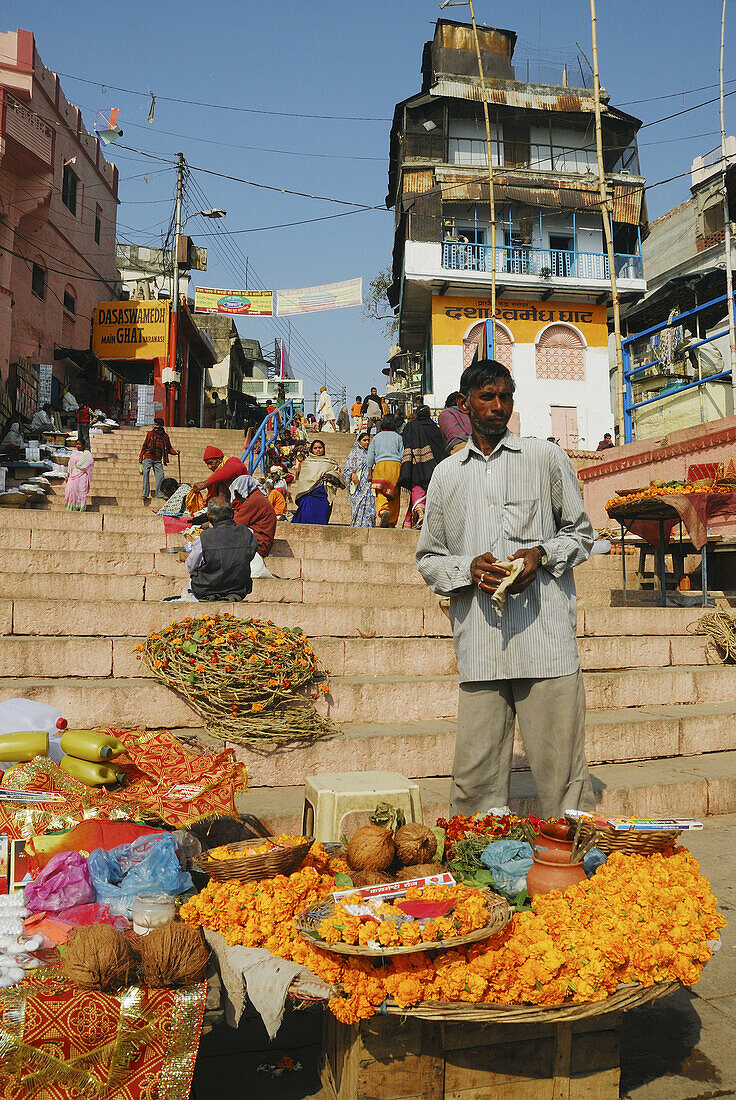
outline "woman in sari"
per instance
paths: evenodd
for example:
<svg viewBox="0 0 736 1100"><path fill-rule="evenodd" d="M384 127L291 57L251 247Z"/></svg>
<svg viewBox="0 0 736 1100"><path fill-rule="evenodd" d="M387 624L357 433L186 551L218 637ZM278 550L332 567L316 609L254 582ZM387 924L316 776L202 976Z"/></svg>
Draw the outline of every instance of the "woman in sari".
<svg viewBox="0 0 736 1100"><path fill-rule="evenodd" d="M25 445L20 427L19 421L11 418L6 424L5 428L5 432L0 443L0 451L15 457L25 453L24 449Z"/></svg>
<svg viewBox="0 0 736 1100"><path fill-rule="evenodd" d="M87 498L91 484L91 476L94 465L94 460L90 451L86 450L82 439L78 439L69 460L65 496L65 509L72 511L85 511Z"/></svg>
<svg viewBox="0 0 736 1100"><path fill-rule="evenodd" d="M367 462L372 471L371 476L372 489L376 500L376 509L379 527L395 527L398 521L400 508L400 493L398 482L404 449L404 441L396 430L397 424L396 419L390 414L383 417L378 433L371 439L367 454Z"/></svg>
<svg viewBox="0 0 736 1100"><path fill-rule="evenodd" d="M343 473L347 486L351 511L351 526L371 528L375 526L376 518L376 505L371 486L370 471L367 459L367 452L370 442L369 432L360 432L346 462Z"/></svg>
<svg viewBox="0 0 736 1100"><path fill-rule="evenodd" d="M326 457L325 446L323 440L314 440L310 448L310 452L301 465L298 480L294 483L296 510L292 518L292 523L301 523L327 525L329 521L337 488L345 485L336 462Z"/></svg>
<svg viewBox="0 0 736 1100"><path fill-rule="evenodd" d="M441 429L432 421L429 406L421 405L417 410L415 418L407 423L403 430L404 449L398 485L410 493L410 502L403 524L404 528L421 528L424 517L427 491L434 469L445 456L445 442Z"/></svg>

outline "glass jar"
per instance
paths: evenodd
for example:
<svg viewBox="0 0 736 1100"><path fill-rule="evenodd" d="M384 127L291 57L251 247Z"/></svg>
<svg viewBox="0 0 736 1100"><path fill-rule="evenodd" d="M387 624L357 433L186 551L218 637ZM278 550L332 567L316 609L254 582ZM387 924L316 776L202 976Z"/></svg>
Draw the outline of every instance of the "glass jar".
<svg viewBox="0 0 736 1100"><path fill-rule="evenodd" d="M176 914L175 900L171 895L160 893L156 894L151 893L138 895L135 900L133 910L133 931L139 935L144 936L153 928L168 923L174 919Z"/></svg>

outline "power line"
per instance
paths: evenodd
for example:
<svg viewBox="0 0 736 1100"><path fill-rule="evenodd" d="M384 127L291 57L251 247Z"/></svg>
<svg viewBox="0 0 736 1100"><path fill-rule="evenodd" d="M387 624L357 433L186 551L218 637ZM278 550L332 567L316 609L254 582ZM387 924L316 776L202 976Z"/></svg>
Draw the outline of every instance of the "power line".
<svg viewBox="0 0 736 1100"><path fill-rule="evenodd" d="M719 102L719 96L715 98L684 108L679 111L649 122L643 123L641 129L667 121L705 106ZM731 91L726 93L724 98L732 96L736 93L736 88Z"/></svg>
<svg viewBox="0 0 736 1100"><path fill-rule="evenodd" d="M278 224L235 230L229 228L226 232L231 236L262 232L277 229L297 226L330 220L378 210L387 211L384 203L379 206L369 207L341 212L336 214ZM214 232L198 232L196 237L213 237L218 235Z"/></svg>
<svg viewBox="0 0 736 1100"><path fill-rule="evenodd" d="M343 116L306 113L288 112L234 106L230 104L218 104L166 96L155 93L156 101L184 104L189 107L196 106L233 112L281 117L345 121L378 122L391 122L392 118L386 117L364 116ZM151 93L141 91L92 80L74 75L58 72L58 76L103 88L135 95L151 100Z"/></svg>
<svg viewBox="0 0 736 1100"><path fill-rule="evenodd" d="M618 103L618 106L626 106L637 105L643 103L655 102L673 98L678 98L682 95L693 94L696 92L718 88L719 84L712 84L693 88L658 96ZM724 83L728 85L736 82L736 80L729 80Z"/></svg>

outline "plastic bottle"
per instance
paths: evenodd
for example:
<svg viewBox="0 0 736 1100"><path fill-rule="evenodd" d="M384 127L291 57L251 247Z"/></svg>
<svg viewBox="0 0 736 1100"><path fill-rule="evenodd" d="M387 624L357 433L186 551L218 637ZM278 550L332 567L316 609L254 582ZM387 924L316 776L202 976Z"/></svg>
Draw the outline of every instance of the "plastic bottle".
<svg viewBox="0 0 736 1100"><path fill-rule="evenodd" d="M27 762L39 755L46 756L48 751L49 736L47 732L43 731L19 731L0 735L0 767L9 768L10 763Z"/></svg>
<svg viewBox="0 0 736 1100"><path fill-rule="evenodd" d="M15 698L0 702L0 734L27 731L45 730L48 734L53 735L65 730L68 724L57 708L37 701L20 698Z"/></svg>
<svg viewBox="0 0 736 1100"><path fill-rule="evenodd" d="M88 761L65 755L61 758L60 767L64 772L83 783L90 786L99 786L119 783L125 778L124 773L117 773L112 766L102 763Z"/></svg>
<svg viewBox="0 0 736 1100"><path fill-rule="evenodd" d="M111 735L96 731L80 730L68 730L61 735L60 746L63 752L78 759L94 762L108 761L124 752L126 747L120 740Z"/></svg>

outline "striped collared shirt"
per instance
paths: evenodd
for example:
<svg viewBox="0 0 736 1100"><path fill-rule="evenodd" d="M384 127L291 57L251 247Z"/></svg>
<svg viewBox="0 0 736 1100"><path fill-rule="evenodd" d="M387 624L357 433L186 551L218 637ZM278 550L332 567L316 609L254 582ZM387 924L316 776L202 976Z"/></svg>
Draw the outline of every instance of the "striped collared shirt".
<svg viewBox="0 0 736 1100"><path fill-rule="evenodd" d="M507 431L490 456L484 456L471 439L465 448L438 464L428 490L426 511L417 550L417 563L424 580L437 595L450 595L450 613L461 682L519 678L544 678L569 675L579 668L576 634L576 599L572 568L589 557L594 533L582 502L575 473L567 454L557 445L531 437L521 439ZM523 593L509 595L502 613L497 610L490 596L471 582L470 566L475 557L489 552L502 561L518 549L540 545L549 559Z"/></svg>

